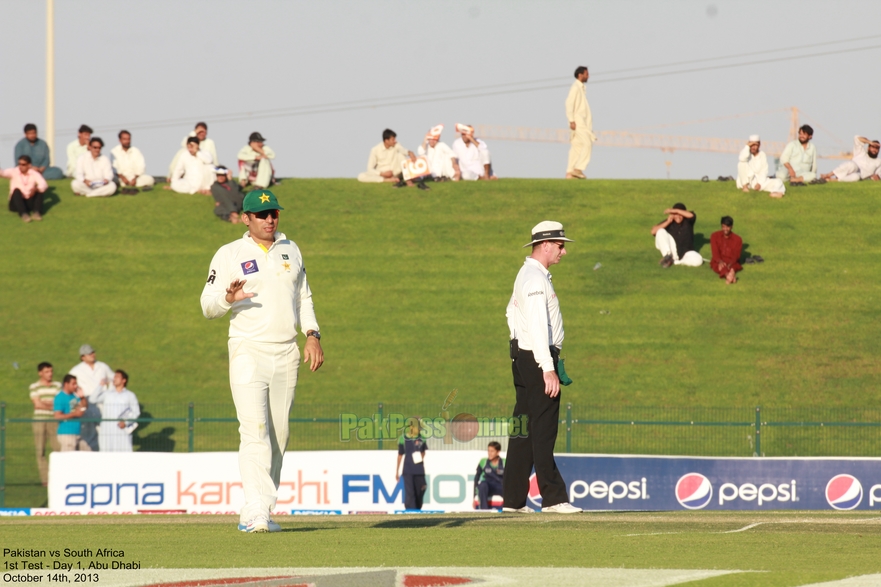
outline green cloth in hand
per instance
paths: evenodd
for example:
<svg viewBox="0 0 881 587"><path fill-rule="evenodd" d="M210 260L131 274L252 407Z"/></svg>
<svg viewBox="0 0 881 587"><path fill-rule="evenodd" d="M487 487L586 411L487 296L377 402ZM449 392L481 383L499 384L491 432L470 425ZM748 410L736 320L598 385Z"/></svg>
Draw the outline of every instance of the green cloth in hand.
<svg viewBox="0 0 881 587"><path fill-rule="evenodd" d="M564 359L560 358L558 361L557 372L561 385L566 386L570 385L573 381L567 374L565 370Z"/></svg>

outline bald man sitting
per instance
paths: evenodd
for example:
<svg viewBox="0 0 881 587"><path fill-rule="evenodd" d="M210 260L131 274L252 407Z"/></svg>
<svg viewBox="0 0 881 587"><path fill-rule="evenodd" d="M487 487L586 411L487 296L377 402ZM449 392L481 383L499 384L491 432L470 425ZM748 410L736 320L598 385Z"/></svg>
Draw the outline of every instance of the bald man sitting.
<svg viewBox="0 0 881 587"><path fill-rule="evenodd" d="M864 137L855 136L852 160L842 163L831 172L820 177L828 181L851 182L870 179L876 181L880 180L881 160L878 156L881 145L877 140L871 141Z"/></svg>
<svg viewBox="0 0 881 587"><path fill-rule="evenodd" d="M768 178L768 164L766 154L760 150L761 144L759 135L750 135L747 145L740 151L738 160L737 188L747 192L751 190L769 192L771 197L782 198L785 193L785 187L782 181L776 178Z"/></svg>

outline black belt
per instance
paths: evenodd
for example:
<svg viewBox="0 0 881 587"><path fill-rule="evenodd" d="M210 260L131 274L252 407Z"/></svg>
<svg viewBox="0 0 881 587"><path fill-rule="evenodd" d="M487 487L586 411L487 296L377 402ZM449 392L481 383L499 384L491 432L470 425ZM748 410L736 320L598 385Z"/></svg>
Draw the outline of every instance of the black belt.
<svg viewBox="0 0 881 587"><path fill-rule="evenodd" d="M510 351L510 358L513 360L517 358L517 355L521 349L519 347L518 339L514 338L509 341ZM559 358L560 349L554 346L549 346L549 350L553 358ZM525 351L528 349L522 349Z"/></svg>

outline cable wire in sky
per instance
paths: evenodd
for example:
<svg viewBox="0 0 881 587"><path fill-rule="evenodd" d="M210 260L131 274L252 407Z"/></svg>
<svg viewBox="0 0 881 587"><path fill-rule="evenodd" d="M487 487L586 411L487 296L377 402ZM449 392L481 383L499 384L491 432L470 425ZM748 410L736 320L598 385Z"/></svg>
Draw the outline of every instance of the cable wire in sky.
<svg viewBox="0 0 881 587"><path fill-rule="evenodd" d="M514 82L454 90L444 90L379 98L358 100L223 114L211 116L202 115L150 121L95 125L99 129L115 130L124 127L130 130L144 130L193 124L197 118L209 120L213 124L229 122L333 113L358 110L487 97L559 89L569 84L568 79L556 77L524 82ZM878 49L881 45L875 45L806 54L708 66L603 79L604 76L646 69L656 69L710 61L717 61L754 55L772 53L879 38L881 34L864 37L733 55L593 73L591 85L646 79L797 60ZM19 138L19 134L0 136L4 140ZM73 133L76 128L57 130L61 134ZM533 84L546 84L541 86L521 88L512 87ZM557 82L550 85L544 82Z"/></svg>

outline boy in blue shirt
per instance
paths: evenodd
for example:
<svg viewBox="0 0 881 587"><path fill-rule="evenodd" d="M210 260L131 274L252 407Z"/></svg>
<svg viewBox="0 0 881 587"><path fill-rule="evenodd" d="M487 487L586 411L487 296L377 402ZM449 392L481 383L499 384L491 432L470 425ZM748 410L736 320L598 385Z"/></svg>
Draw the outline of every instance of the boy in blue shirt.
<svg viewBox="0 0 881 587"><path fill-rule="evenodd" d="M59 421L57 433L61 451L91 451L89 445L80 437L81 423L79 419L85 413L87 406L87 401L79 387L76 376L68 374L63 378L62 389L54 399L54 418Z"/></svg>
<svg viewBox="0 0 881 587"><path fill-rule="evenodd" d="M474 494L479 498L479 510L492 509L488 499L493 495L503 496L504 460L499 455L501 448L500 442L491 441L487 449L488 457L481 460L477 468L474 483Z"/></svg>

